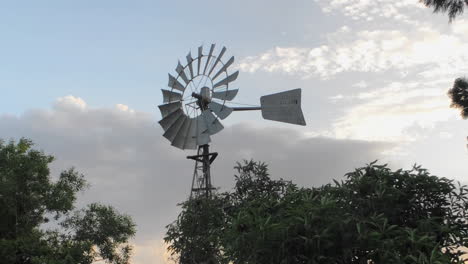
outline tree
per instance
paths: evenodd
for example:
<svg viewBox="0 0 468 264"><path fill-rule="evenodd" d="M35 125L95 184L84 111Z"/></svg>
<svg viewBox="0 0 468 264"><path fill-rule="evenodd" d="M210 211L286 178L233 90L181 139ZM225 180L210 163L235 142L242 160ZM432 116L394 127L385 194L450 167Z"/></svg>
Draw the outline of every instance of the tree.
<svg viewBox="0 0 468 264"><path fill-rule="evenodd" d="M448 91L448 95L451 100L451 107L455 108L460 109L461 113L461 115L464 119L468 119L468 81L467 79L463 77L464 78L457 78L454 83L452 88Z"/></svg>
<svg viewBox="0 0 468 264"><path fill-rule="evenodd" d="M223 202L218 195L210 199L199 198L186 201L181 204L182 208L182 212L174 223L168 226L168 230L165 239L166 242L172 242L168 249L178 256L175 260L182 264L189 263L202 263L211 264L226 263L220 249L222 247L220 234L219 230L222 229L224 219Z"/></svg>
<svg viewBox="0 0 468 264"><path fill-rule="evenodd" d="M428 7L430 7L434 9L434 13L441 12L447 12L449 16L449 20L452 21L459 15L463 13L465 6L468 6L468 0L419 0Z"/></svg>
<svg viewBox="0 0 468 264"><path fill-rule="evenodd" d="M200 197L186 201L181 203L182 211L175 222L167 226L168 230L164 239L166 243L170 244L168 248L172 253L175 260L182 264L201 263L229 263L230 259L223 250L227 237L224 233L224 229L228 226L226 221L232 221L234 216L238 213L237 209L250 202L259 201L268 197L279 197L289 183L282 181L273 181L268 176L267 166L262 163L257 163L252 161L242 165L239 162L235 168L239 174L235 176L236 178L236 191L231 193L215 194L211 198L207 199Z"/></svg>
<svg viewBox="0 0 468 264"><path fill-rule="evenodd" d="M83 190L88 186L83 175L72 169L63 171L56 182L51 181L48 166L55 158L32 148L33 144L30 140L22 139L16 143L12 141L7 144L0 140L0 263L30 264L39 263L56 264L61 263L72 263L89 264L99 259L118 264L128 263L131 251L131 247L127 243L129 238L135 234L135 226L130 217L119 213L111 207L94 203L81 210L73 211L77 193ZM57 228L46 230L40 226L52 220Z"/></svg>
<svg viewBox="0 0 468 264"><path fill-rule="evenodd" d="M282 180L274 180L270 178L265 164L250 161L237 165L236 186L233 191L214 195L214 200L218 201L212 209L218 216L215 225L208 225L203 232L216 235L205 236L192 230L188 233L184 233L184 228L195 222L202 223L194 219L186 220L179 216L178 220L169 226L169 231L176 229L182 232L176 233L168 232L166 239L175 258L181 254L194 236L211 246L209 255L216 254L223 263L363 263L463 263L460 259L462 247L468 245L467 203L468 199L468 189L464 186L457 186L450 180L430 175L427 170L416 166L410 170L401 170L393 171L384 165L371 164L347 174L345 180L315 188L300 188L292 183ZM182 209L181 215L187 214L190 207L190 201ZM179 263L200 263L200 262L181 262ZM198 248L199 252L203 252L203 248Z"/></svg>

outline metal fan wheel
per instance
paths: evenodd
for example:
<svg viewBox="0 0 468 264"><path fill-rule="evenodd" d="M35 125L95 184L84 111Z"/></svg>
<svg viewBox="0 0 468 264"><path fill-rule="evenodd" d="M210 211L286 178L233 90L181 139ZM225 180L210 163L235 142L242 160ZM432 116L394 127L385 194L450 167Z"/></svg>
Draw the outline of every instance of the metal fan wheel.
<svg viewBox="0 0 468 264"><path fill-rule="evenodd" d="M191 53L187 54L185 64L178 63L175 76L169 74L168 86L170 90L162 89L164 104L159 106L161 111L162 119L159 123L165 131L164 136L170 141L172 145L182 149L195 149L200 145L208 144L211 141L210 136L217 133L224 128L218 119L225 119L232 112L231 108L225 106L226 102L231 100L237 95L238 89L229 89L229 84L237 79L238 71L230 75L228 73L228 67L232 65L234 61L234 56L225 62L222 58L226 50L224 46L218 55L214 55L215 44L211 44L208 54L203 54L203 46L199 47L197 56L193 58Z"/></svg>

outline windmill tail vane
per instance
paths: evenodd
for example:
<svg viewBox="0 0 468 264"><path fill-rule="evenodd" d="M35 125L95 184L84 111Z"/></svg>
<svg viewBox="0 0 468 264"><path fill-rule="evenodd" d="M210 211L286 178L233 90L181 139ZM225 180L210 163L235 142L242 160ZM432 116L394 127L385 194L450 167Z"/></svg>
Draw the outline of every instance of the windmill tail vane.
<svg viewBox="0 0 468 264"><path fill-rule="evenodd" d="M239 89L232 89L232 84L238 77L239 71L229 74L228 69L234 62L234 57L230 57L226 62L223 58L227 48L222 48L219 53L215 53L215 44L212 44L206 53L201 45L195 57L193 57L190 51L186 57L186 64L179 61L175 69L176 75L168 74L168 89L162 89L163 104L158 106L160 110L162 118L159 122L164 131L163 136L170 141L172 146L182 149L197 149L197 155L186 157L195 161L195 166L190 197L210 196L213 189L210 168L218 153L209 151L209 144L211 140L211 136L219 132L224 128L220 120L224 120L235 111L260 111L264 119L306 126L301 107L301 88L263 96L260 99L260 106L250 107L235 107L230 105L238 93Z"/></svg>

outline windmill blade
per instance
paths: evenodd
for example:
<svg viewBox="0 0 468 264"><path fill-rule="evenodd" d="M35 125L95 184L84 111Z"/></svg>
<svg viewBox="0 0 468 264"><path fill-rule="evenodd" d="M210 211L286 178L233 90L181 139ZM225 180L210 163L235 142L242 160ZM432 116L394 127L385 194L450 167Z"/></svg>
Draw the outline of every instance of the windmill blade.
<svg viewBox="0 0 468 264"><path fill-rule="evenodd" d="M222 66L218 72L212 77L212 80L216 79L222 72L226 71L229 66L234 62L234 56L232 56L228 61L227 63Z"/></svg>
<svg viewBox="0 0 468 264"><path fill-rule="evenodd" d="M186 117L182 125L178 131L177 134L171 144L172 145L181 149L184 149L185 140L186 140L189 128L190 128L191 119Z"/></svg>
<svg viewBox="0 0 468 264"><path fill-rule="evenodd" d="M200 67L202 62L201 60L202 56L202 52L203 46L200 46L198 49L198 58L197 71L197 75L201 74L200 73Z"/></svg>
<svg viewBox="0 0 468 264"><path fill-rule="evenodd" d="M203 115L199 115L196 120L197 128L197 135L196 142L197 140L197 145L203 145L207 144L211 142L210 135L208 131L208 127L206 123L205 119Z"/></svg>
<svg viewBox="0 0 468 264"><path fill-rule="evenodd" d="M181 109L182 105L181 102L172 102L174 103L170 103L161 105L158 106L161 112L162 117L164 118L171 113L177 110L177 109Z"/></svg>
<svg viewBox="0 0 468 264"><path fill-rule="evenodd" d="M171 142L174 140L179 130L188 116L182 115L165 131L166 132L162 135L166 138Z"/></svg>
<svg viewBox="0 0 468 264"><path fill-rule="evenodd" d="M210 48L210 49L207 59L203 72L203 75L205 75L206 71L213 53L215 46L215 44L212 44Z"/></svg>
<svg viewBox="0 0 468 264"><path fill-rule="evenodd" d="M169 76L168 87L172 88L180 91L183 92L185 91L185 87L174 77L170 74L167 75Z"/></svg>
<svg viewBox="0 0 468 264"><path fill-rule="evenodd" d="M219 132L224 128L217 118L212 114L210 110L206 110L204 111L203 111L201 115L202 115L204 119L207 126L207 130L210 135L211 135L215 134Z"/></svg>
<svg viewBox="0 0 468 264"><path fill-rule="evenodd" d="M264 119L288 123L306 126L303 114L301 108L301 89L295 89L293 90L287 91L269 95L264 96L260 97L262 116Z"/></svg>
<svg viewBox="0 0 468 264"><path fill-rule="evenodd" d="M212 72L215 68L217 64L218 64L226 50L226 49L227 48L223 47L214 64L211 68L208 74L208 76L210 76Z"/></svg>
<svg viewBox="0 0 468 264"><path fill-rule="evenodd" d="M211 142L210 135L208 132L204 132L206 133L202 133L197 136L197 145L205 145L210 143Z"/></svg>
<svg viewBox="0 0 468 264"><path fill-rule="evenodd" d="M237 71L232 74L228 76L224 79L214 85L213 88L216 88L221 86L226 85L230 82L231 82L237 79L239 72L240 71Z"/></svg>
<svg viewBox="0 0 468 264"><path fill-rule="evenodd" d="M214 102L212 102L208 104L209 109L213 111L219 118L224 119L232 113L233 109L224 105Z"/></svg>
<svg viewBox="0 0 468 264"><path fill-rule="evenodd" d="M222 100L226 100L230 101L234 99L238 92L238 89L232 89L234 90L230 90L214 92L212 93L212 97L218 99Z"/></svg>
<svg viewBox="0 0 468 264"><path fill-rule="evenodd" d="M162 89L163 98L163 102L166 103L176 101L180 101L182 98L182 94L175 92L170 91L168 90Z"/></svg>
<svg viewBox="0 0 468 264"><path fill-rule="evenodd" d="M177 64L176 70L177 74L182 78L186 85L188 85L190 81L188 79L185 73L184 68L181 64L179 60L178 62L178 66Z"/></svg>
<svg viewBox="0 0 468 264"><path fill-rule="evenodd" d="M196 149L197 145L197 119L190 119L190 123L187 135L183 148L186 149Z"/></svg>
<svg viewBox="0 0 468 264"><path fill-rule="evenodd" d="M197 128L197 134L201 134L207 131L208 130L208 126L207 125L204 117L202 112L202 114L198 116L197 116L196 120Z"/></svg>
<svg viewBox="0 0 468 264"><path fill-rule="evenodd" d="M159 123L165 132L166 131L176 122L178 118L184 114L182 109L179 108L179 109L174 112L171 113L161 120L160 119Z"/></svg>
<svg viewBox="0 0 468 264"><path fill-rule="evenodd" d="M171 87L162 89L163 103L158 106L161 113L161 120L158 121L164 131L163 136L169 140L173 146L182 149L195 149L199 146L205 145L211 143L211 136L219 132L224 128L220 121L226 118L235 110L253 110L236 107L229 107L223 103L231 101L238 95L238 89L229 90L229 85L238 78L239 70L228 75L229 68L234 66L235 57L223 57L227 49L223 46L215 52L216 44L210 44L210 48L201 45L195 50L189 51L186 57L187 63L183 63L183 60L178 61L175 72L168 75L168 86ZM183 108L186 104L194 108L198 113L202 110L200 115L191 118ZM187 103L184 99L185 91L190 84L198 87L192 87L192 97ZM191 82L200 75L204 76L197 85ZM207 76L210 81L210 87L205 87L205 83L201 83ZM268 112L269 105L265 103L265 111ZM198 84L203 87L199 89ZM261 107L256 107L257 111Z"/></svg>
<svg viewBox="0 0 468 264"><path fill-rule="evenodd" d="M187 64L189 68L191 79L195 78L194 77L193 73L193 69L192 65L193 59L191 55L191 53L190 51L186 57L187 61Z"/></svg>

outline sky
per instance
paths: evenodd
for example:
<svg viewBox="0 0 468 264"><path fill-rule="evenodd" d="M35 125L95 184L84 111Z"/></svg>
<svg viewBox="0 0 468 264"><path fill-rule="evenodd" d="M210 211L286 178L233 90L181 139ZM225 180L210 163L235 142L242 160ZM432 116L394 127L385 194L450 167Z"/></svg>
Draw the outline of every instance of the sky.
<svg viewBox="0 0 468 264"><path fill-rule="evenodd" d="M344 174L375 160L395 168L409 169L418 163L437 176L468 182L467 141L468 121L461 119L457 110L451 108L447 92L455 79L466 75L468 68L468 18L465 13L450 24L446 15L433 13L415 0L375 0L207 1L55 1L13 1L0 3L0 139L32 138L38 148L57 157L52 166L53 177L72 166L85 175L92 186L79 197L78 208L95 201L112 205L133 217L137 225L137 235L131 242L135 249L133 264L167 263L168 256L162 241L166 225L175 220L179 209L176 204L188 198L194 163L184 158L194 152L176 149L162 136L163 130L157 123L161 118L157 106L162 104L161 88L167 89L167 73L173 74L178 60L184 61L188 52L216 43L218 53L222 46L227 46L227 55L236 57L231 71L240 70L239 78L231 84L239 89L236 103L259 104L259 96L302 87L302 107L307 125L303 127L263 120L260 113L234 113L223 121L224 130L212 137L211 149L220 153L212 168L213 184L223 190L232 188L235 162L246 158L268 162L272 178L285 178L303 186L319 186L343 178Z"/></svg>

